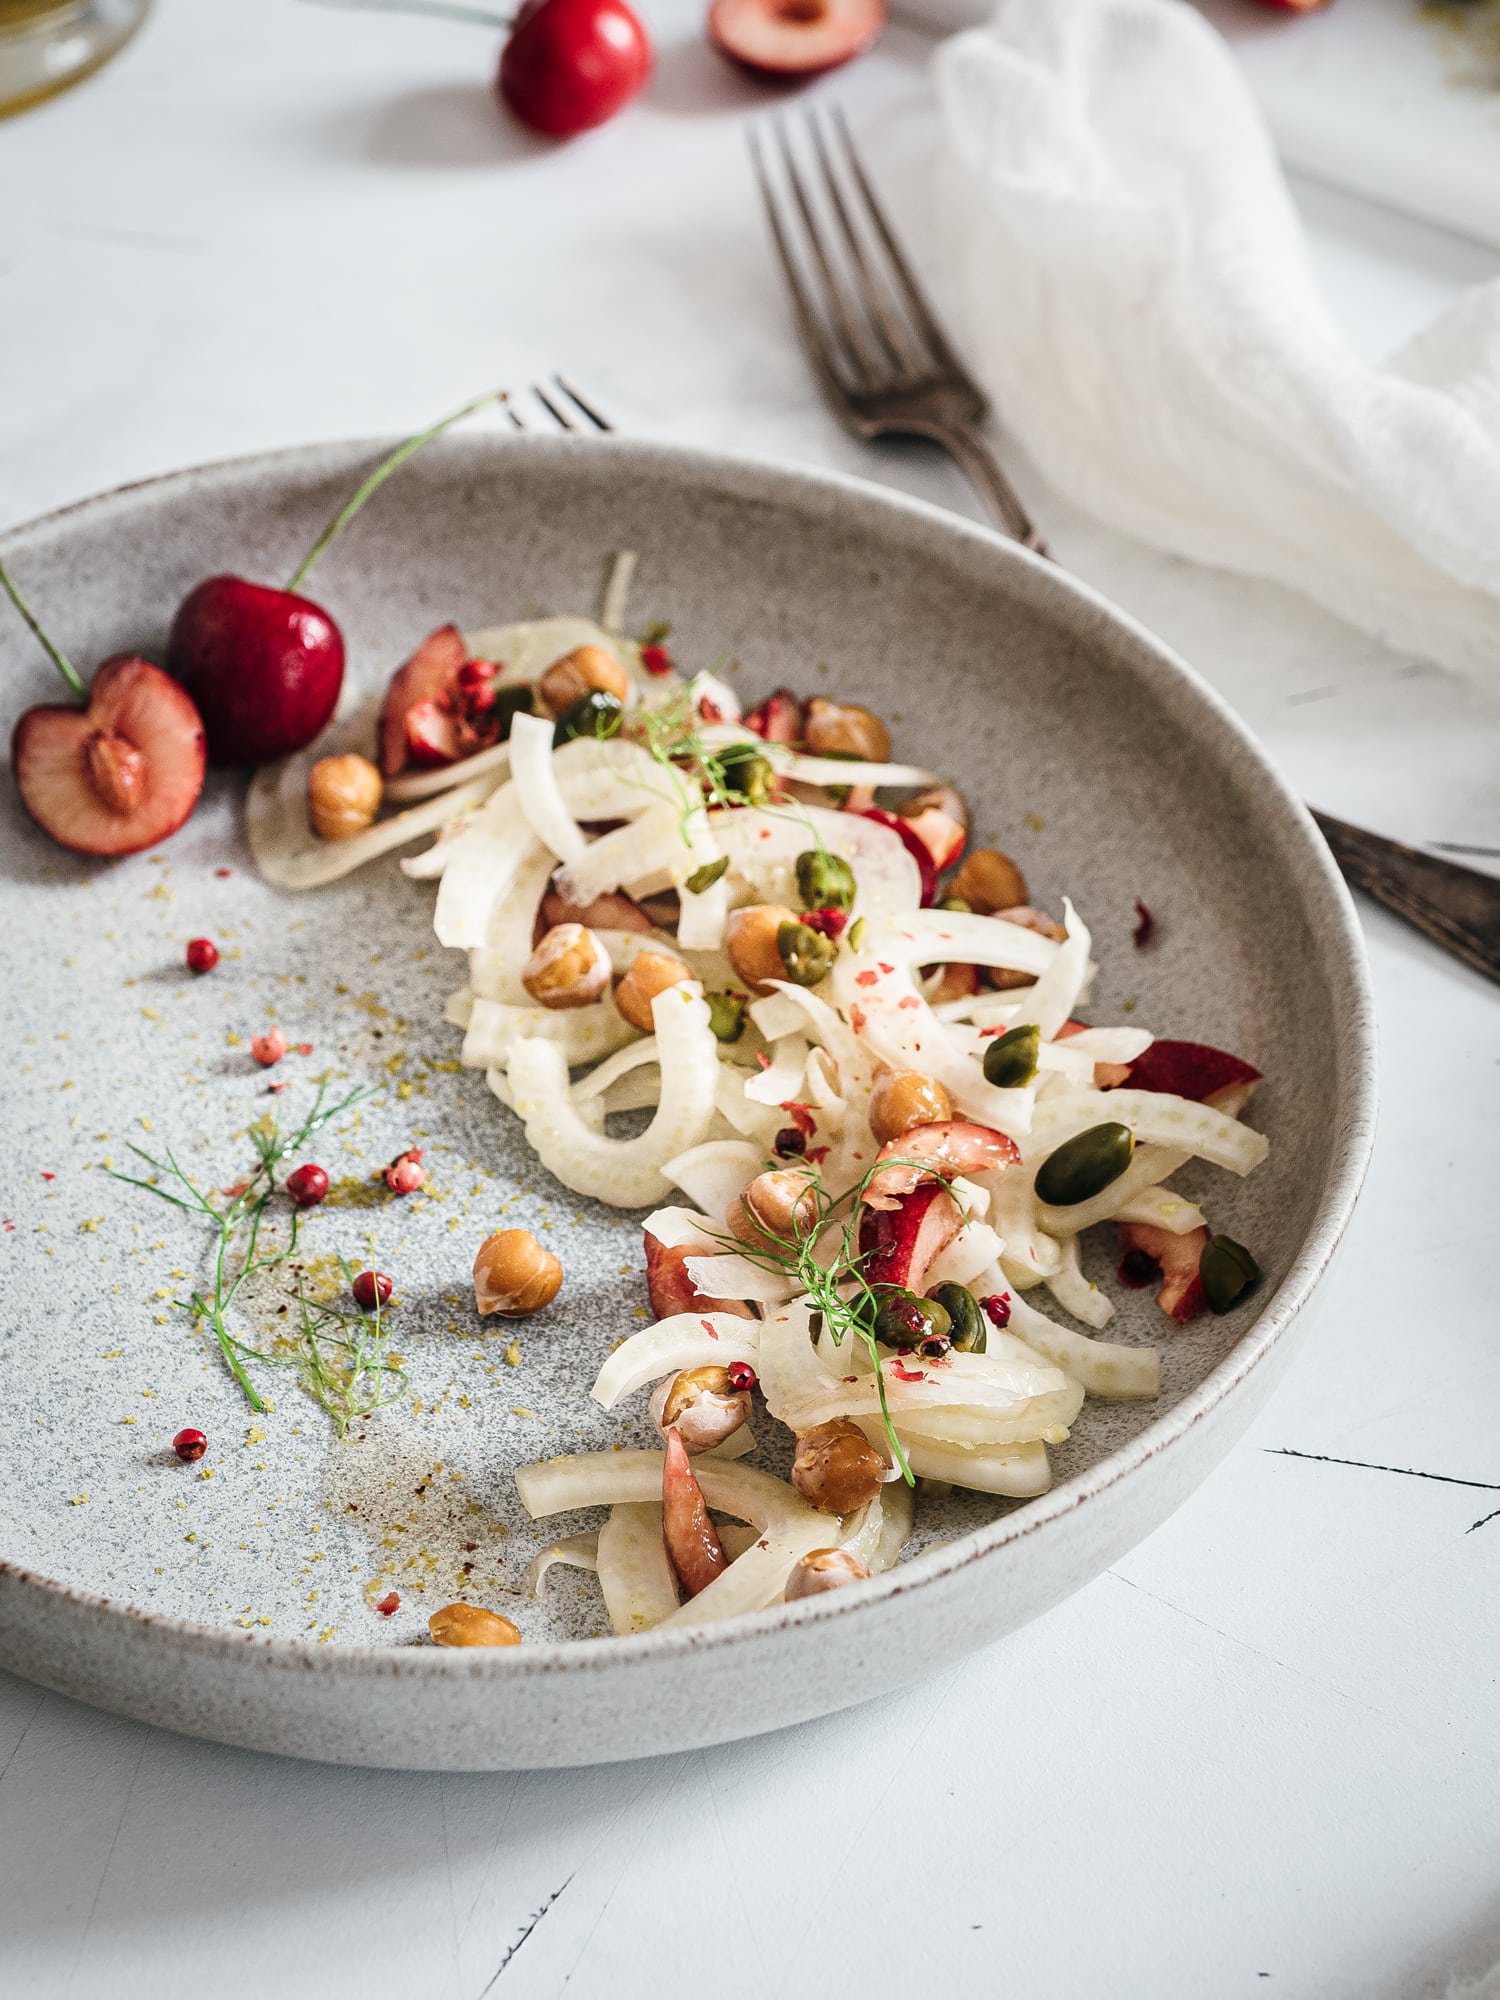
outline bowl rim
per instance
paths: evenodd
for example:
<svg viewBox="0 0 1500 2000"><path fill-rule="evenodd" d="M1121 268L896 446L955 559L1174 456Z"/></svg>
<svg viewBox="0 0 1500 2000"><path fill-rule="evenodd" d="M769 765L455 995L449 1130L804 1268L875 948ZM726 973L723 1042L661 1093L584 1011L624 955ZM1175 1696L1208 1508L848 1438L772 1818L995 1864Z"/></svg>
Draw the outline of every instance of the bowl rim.
<svg viewBox="0 0 1500 2000"><path fill-rule="evenodd" d="M883 518L958 544L1028 575L1042 610L1086 645L1098 642L1077 629L1085 619L1106 626L1132 650L1131 670L1185 692L1258 780L1284 842L1282 857L1297 878L1328 972L1345 983L1334 1025L1334 1075L1342 1149L1331 1165L1299 1253L1227 1355L1188 1395L1125 1444L1027 1503L854 1587L704 1625L600 1639L544 1640L514 1648L457 1650L419 1645L363 1643L327 1647L155 1613L54 1579L0 1556L0 1586L40 1606L62 1599L87 1621L132 1627L191 1656L243 1660L248 1647L262 1667L305 1674L488 1680L498 1682L639 1668L769 1638L779 1630L850 1618L951 1575L1059 1522L1104 1495L1183 1439L1261 1365L1285 1336L1322 1277L1350 1221L1368 1169L1376 1126L1376 1013L1364 940L1352 898L1311 815L1258 740L1221 695L1175 650L1089 584L981 523L860 476L765 456L620 435L560 435L478 429L438 439L422 456L433 463L505 453L563 462L581 453L633 459L687 483L713 480L738 498L749 494L773 505L837 503L864 521ZM104 515L157 492L204 478L326 472L384 456L399 438L329 439L225 457L132 480L76 500L0 532L0 554L8 555L91 514Z"/></svg>

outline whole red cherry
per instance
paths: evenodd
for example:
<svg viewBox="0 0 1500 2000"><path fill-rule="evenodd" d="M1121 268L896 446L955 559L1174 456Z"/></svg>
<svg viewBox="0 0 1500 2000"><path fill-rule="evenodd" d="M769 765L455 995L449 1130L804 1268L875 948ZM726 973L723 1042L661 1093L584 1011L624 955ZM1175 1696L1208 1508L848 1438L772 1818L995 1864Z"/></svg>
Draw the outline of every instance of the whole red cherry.
<svg viewBox="0 0 1500 2000"><path fill-rule="evenodd" d="M654 51L646 28L624 0L524 0L502 53L498 78L498 91L517 117L535 130L553 137L569 137L606 122L640 91L652 72Z"/></svg>

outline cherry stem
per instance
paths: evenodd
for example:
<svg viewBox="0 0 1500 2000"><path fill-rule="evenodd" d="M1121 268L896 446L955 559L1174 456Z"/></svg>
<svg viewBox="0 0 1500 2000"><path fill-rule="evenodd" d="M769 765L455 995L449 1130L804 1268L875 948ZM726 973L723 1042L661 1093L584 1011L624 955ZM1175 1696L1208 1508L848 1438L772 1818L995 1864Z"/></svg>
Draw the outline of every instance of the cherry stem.
<svg viewBox="0 0 1500 2000"><path fill-rule="evenodd" d="M295 594L330 544L379 487L415 453L452 426L487 405L505 399L506 391L493 391L473 400L421 433L400 445L372 472L332 518L312 546L286 587L289 594Z"/></svg>
<svg viewBox="0 0 1500 2000"><path fill-rule="evenodd" d="M0 584L13 603L23 619L58 669L74 694L81 703L88 704L88 690L70 661L49 637L23 598L4 564L0 561Z"/></svg>
<svg viewBox="0 0 1500 2000"><path fill-rule="evenodd" d="M501 15L487 9L458 4L450 4L450 0L343 0L351 11L400 12L425 15L509 30L513 25L514 17Z"/></svg>

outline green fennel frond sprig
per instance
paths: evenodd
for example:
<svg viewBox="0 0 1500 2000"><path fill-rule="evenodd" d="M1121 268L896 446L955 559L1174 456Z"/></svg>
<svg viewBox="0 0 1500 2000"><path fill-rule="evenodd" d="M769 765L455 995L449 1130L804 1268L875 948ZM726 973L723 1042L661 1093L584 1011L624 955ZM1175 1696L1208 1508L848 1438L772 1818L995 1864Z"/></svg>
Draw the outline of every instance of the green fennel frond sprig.
<svg viewBox="0 0 1500 2000"><path fill-rule="evenodd" d="M132 1144L130 1148L157 1176L150 1180L111 1169L112 1178L143 1189L185 1211L202 1216L212 1227L214 1242L211 1283L174 1302L194 1314L213 1331L226 1365L255 1411L265 1412L266 1404L245 1370L245 1361L267 1358L232 1332L228 1317L248 1281L286 1261L297 1250L298 1212L292 1211L288 1240L283 1247L261 1251L261 1232L283 1162L335 1119L375 1094L371 1087L360 1087L329 1105L327 1080L320 1083L309 1114L294 1132L283 1135L278 1114L266 1114L248 1128L258 1161L249 1179L237 1185L223 1207L216 1206L184 1170L169 1146L163 1161Z"/></svg>
<svg viewBox="0 0 1500 2000"><path fill-rule="evenodd" d="M296 1372L303 1390L331 1417L338 1437L343 1440L351 1424L400 1399L410 1385L406 1372L386 1351L387 1330L378 1288L374 1290L371 1308L348 1308L308 1297L299 1272L294 1293L299 1315L298 1334L278 1351L241 1349L260 1362ZM341 1254L338 1261L346 1289L352 1292L357 1275Z"/></svg>

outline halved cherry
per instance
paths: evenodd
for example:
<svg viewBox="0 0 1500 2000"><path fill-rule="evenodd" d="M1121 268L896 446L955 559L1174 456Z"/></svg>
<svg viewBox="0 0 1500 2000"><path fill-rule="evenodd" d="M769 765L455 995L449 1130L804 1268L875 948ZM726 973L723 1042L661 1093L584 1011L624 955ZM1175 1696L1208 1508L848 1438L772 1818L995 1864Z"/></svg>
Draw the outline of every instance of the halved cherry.
<svg viewBox="0 0 1500 2000"><path fill-rule="evenodd" d="M783 687L776 690L743 716L743 723L766 741L789 744L800 741L803 733L802 705L798 697L790 690Z"/></svg>
<svg viewBox="0 0 1500 2000"><path fill-rule="evenodd" d="M752 1318L751 1308L739 1301L717 1299L700 1293L685 1269L686 1259L691 1256L715 1255L715 1246L707 1242L669 1248L647 1230L644 1234L647 1282L651 1306L658 1320L684 1313L722 1312Z"/></svg>
<svg viewBox="0 0 1500 2000"><path fill-rule="evenodd" d="M764 80L785 81L814 76L841 65L871 47L886 24L885 0L713 0L707 23L708 38L723 55Z"/></svg>
<svg viewBox="0 0 1500 2000"><path fill-rule="evenodd" d="M861 1278L871 1286L891 1286L918 1293L922 1291L928 1267L961 1226L962 1214L944 1184L931 1180L905 1193L893 1207L865 1207L861 1213L859 1236Z"/></svg>
<svg viewBox="0 0 1500 2000"><path fill-rule="evenodd" d="M897 834L917 865L921 882L920 899L923 907L931 907L937 899L937 873L929 848L911 822L878 806L864 809L862 816L871 818Z"/></svg>
<svg viewBox="0 0 1500 2000"><path fill-rule="evenodd" d="M1207 1226L1177 1235L1157 1226L1135 1223L1118 1223L1117 1232L1121 1254L1121 1281L1134 1286L1150 1280L1144 1273L1152 1266L1159 1270L1163 1281L1157 1295L1157 1304L1173 1320L1183 1324L1204 1310L1207 1303L1199 1271L1202 1253L1210 1238Z"/></svg>
<svg viewBox="0 0 1500 2000"><path fill-rule="evenodd" d="M426 761L419 748L424 739L420 717L429 711L438 710L452 698L468 655L462 635L451 622L432 632L393 676L382 705L379 726L380 761L384 777L395 777L411 763ZM408 732L407 718L415 712L419 717L415 744ZM449 761L452 751L432 761Z"/></svg>
<svg viewBox="0 0 1500 2000"><path fill-rule="evenodd" d="M1180 1096L1221 1110L1232 1117L1240 1115L1262 1073L1238 1057L1210 1045L1158 1039L1129 1068L1129 1088Z"/></svg>
<svg viewBox="0 0 1500 2000"><path fill-rule="evenodd" d="M203 786L206 758L204 728L193 701L164 671L138 655L119 655L101 664L87 690L77 671L43 631L1 564L0 581L82 706L39 705L22 713L12 736L12 764L21 797L32 817L51 837L75 852L115 858L143 850L173 834L191 814Z"/></svg>

